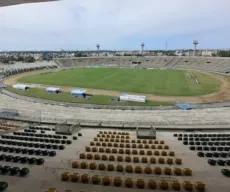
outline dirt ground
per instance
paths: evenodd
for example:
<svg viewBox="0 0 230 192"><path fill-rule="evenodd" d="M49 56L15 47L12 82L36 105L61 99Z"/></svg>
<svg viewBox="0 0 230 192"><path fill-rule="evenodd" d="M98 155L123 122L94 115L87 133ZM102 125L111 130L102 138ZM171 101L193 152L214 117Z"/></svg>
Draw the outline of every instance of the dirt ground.
<svg viewBox="0 0 230 192"><path fill-rule="evenodd" d="M217 79L221 82L221 84L220 88L217 92L206 95L198 96L163 96L151 94L147 94L143 93L143 94L139 93L138 95L144 95L146 96L148 100L154 101L171 102L179 102L200 103L208 103L217 102L230 101L230 77L209 73L205 73L205 74ZM65 87L59 86L62 90L66 91L70 91L73 89L80 88L86 90L87 93L95 95L104 95L117 97L121 95L121 93L125 93L120 91L107 90L93 89L89 89L82 87ZM24 73L22 74L16 75L9 78L5 80L5 84L10 85L16 84L18 80L19 79L25 75L27 75L28 73ZM33 86L43 88L48 87L53 85L45 85L33 84ZM30 74L34 74L41 73L36 71L37 72L29 72L29 73ZM132 94L134 93L124 92L128 94Z"/></svg>

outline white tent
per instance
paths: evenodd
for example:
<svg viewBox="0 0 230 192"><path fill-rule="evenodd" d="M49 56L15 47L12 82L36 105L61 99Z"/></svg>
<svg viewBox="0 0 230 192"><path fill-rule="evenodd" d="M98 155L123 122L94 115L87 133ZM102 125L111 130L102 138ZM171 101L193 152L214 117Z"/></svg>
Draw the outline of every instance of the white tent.
<svg viewBox="0 0 230 192"><path fill-rule="evenodd" d="M52 87L48 87L47 89L46 87L46 92L50 93L54 93L58 94L60 92L60 88Z"/></svg>
<svg viewBox="0 0 230 192"><path fill-rule="evenodd" d="M17 85L13 85L13 88L21 90L26 90L32 88L30 86L22 84L15 84Z"/></svg>
<svg viewBox="0 0 230 192"><path fill-rule="evenodd" d="M120 99L120 101L127 101L140 102L145 103L146 101L146 96L131 95L125 94L121 94Z"/></svg>

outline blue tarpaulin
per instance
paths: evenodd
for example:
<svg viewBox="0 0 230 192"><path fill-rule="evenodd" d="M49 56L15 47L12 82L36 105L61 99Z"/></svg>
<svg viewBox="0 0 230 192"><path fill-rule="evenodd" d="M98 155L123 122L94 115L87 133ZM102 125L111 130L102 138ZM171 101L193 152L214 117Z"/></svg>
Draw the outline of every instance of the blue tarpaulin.
<svg viewBox="0 0 230 192"><path fill-rule="evenodd" d="M196 106L186 103L184 104L176 104L177 107L183 110L187 110L196 109Z"/></svg>

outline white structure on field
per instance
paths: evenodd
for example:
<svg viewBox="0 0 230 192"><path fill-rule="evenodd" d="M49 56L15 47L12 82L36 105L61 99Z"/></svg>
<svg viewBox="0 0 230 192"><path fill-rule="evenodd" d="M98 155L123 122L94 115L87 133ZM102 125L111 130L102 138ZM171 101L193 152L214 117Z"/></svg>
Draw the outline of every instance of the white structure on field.
<svg viewBox="0 0 230 192"><path fill-rule="evenodd" d="M22 84L17 84L13 85L13 88L20 90L27 90L31 88L30 86Z"/></svg>
<svg viewBox="0 0 230 192"><path fill-rule="evenodd" d="M120 101L127 101L140 102L145 103L146 101L146 96L131 95L127 94L121 94L120 98L119 96Z"/></svg>

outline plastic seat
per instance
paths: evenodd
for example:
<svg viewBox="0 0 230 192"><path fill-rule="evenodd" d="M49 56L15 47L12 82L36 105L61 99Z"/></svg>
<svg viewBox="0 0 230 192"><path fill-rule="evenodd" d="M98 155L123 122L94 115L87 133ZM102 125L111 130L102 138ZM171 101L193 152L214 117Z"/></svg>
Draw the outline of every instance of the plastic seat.
<svg viewBox="0 0 230 192"><path fill-rule="evenodd" d="M162 149L163 148L162 145L158 145L157 148L158 149Z"/></svg>
<svg viewBox="0 0 230 192"><path fill-rule="evenodd" d="M99 148L99 152L102 153L104 153L104 148Z"/></svg>
<svg viewBox="0 0 230 192"><path fill-rule="evenodd" d="M142 163L148 163L148 158L146 157L142 157L141 160Z"/></svg>
<svg viewBox="0 0 230 192"><path fill-rule="evenodd" d="M135 169L135 173L141 174L142 172L142 167L138 166L136 166Z"/></svg>
<svg viewBox="0 0 230 192"><path fill-rule="evenodd" d="M131 160L132 160L130 156L126 156L125 159L126 162L131 162Z"/></svg>
<svg viewBox="0 0 230 192"><path fill-rule="evenodd" d="M169 188L169 184L168 181L162 180L161 180L159 184L160 188L164 190L167 190Z"/></svg>
<svg viewBox="0 0 230 192"><path fill-rule="evenodd" d="M155 145L151 145L151 149L156 149L156 146Z"/></svg>
<svg viewBox="0 0 230 192"><path fill-rule="evenodd" d="M147 144L147 140L143 140L142 142L143 144Z"/></svg>
<svg viewBox="0 0 230 192"><path fill-rule="evenodd" d="M68 181L70 179L70 175L69 172L65 172L61 174L61 177L62 181Z"/></svg>
<svg viewBox="0 0 230 192"><path fill-rule="evenodd" d="M136 140L131 140L131 143L136 143Z"/></svg>
<svg viewBox="0 0 230 192"><path fill-rule="evenodd" d="M136 150L132 150L132 154L135 155L139 154L138 153L138 151Z"/></svg>
<svg viewBox="0 0 230 192"><path fill-rule="evenodd" d="M160 155L159 151L155 150L154 153L155 156L159 156Z"/></svg>
<svg viewBox="0 0 230 192"><path fill-rule="evenodd" d="M181 183L178 181L171 181L171 185L172 189L174 189L176 191L180 191L181 189Z"/></svg>
<svg viewBox="0 0 230 192"><path fill-rule="evenodd" d="M167 175L171 175L172 173L172 169L169 167L165 167L164 170L164 174Z"/></svg>
<svg viewBox="0 0 230 192"><path fill-rule="evenodd" d="M90 142L90 146L94 146L95 144L95 142Z"/></svg>
<svg viewBox="0 0 230 192"><path fill-rule="evenodd" d="M112 151L112 153L115 153L113 154L117 153L117 149L113 148Z"/></svg>
<svg viewBox="0 0 230 192"><path fill-rule="evenodd" d="M133 183L132 178L126 178L125 181L125 186L128 188L132 188L133 187Z"/></svg>
<svg viewBox="0 0 230 192"><path fill-rule="evenodd" d="M166 143L164 141L160 141L160 144L163 145Z"/></svg>
<svg viewBox="0 0 230 192"><path fill-rule="evenodd" d="M112 137L110 140L110 142L114 142L114 138Z"/></svg>
<svg viewBox="0 0 230 192"><path fill-rule="evenodd" d="M90 179L89 175L87 174L82 174L81 177L81 182L84 183L88 183Z"/></svg>
<svg viewBox="0 0 230 192"><path fill-rule="evenodd" d="M167 156L167 152L166 151L162 151L161 154L163 156Z"/></svg>
<svg viewBox="0 0 230 192"><path fill-rule="evenodd" d="M137 148L137 145L136 144L132 144L132 148Z"/></svg>
<svg viewBox="0 0 230 192"><path fill-rule="evenodd" d="M141 149L143 148L143 144L138 144L138 148Z"/></svg>
<svg viewBox="0 0 230 192"><path fill-rule="evenodd" d="M154 144L158 144L160 143L156 140L155 139Z"/></svg>
<svg viewBox="0 0 230 192"><path fill-rule="evenodd" d="M147 153L147 155L151 156L152 155L152 151L148 150Z"/></svg>
<svg viewBox="0 0 230 192"><path fill-rule="evenodd" d="M111 184L111 177L107 176L104 176L103 179L103 185L107 186Z"/></svg>
<svg viewBox="0 0 230 192"><path fill-rule="evenodd" d="M109 142L109 138L105 138L105 142Z"/></svg>
<svg viewBox="0 0 230 192"><path fill-rule="evenodd" d="M107 153L111 153L111 152L110 148L106 148L105 151Z"/></svg>
<svg viewBox="0 0 230 192"><path fill-rule="evenodd" d="M113 181L114 185L114 186L119 187L122 185L122 181L121 177L114 177Z"/></svg>
<svg viewBox="0 0 230 192"><path fill-rule="evenodd" d="M87 169L88 167L88 163L86 162L81 162L80 167L81 165L81 169Z"/></svg>
<svg viewBox="0 0 230 192"><path fill-rule="evenodd" d="M96 175L92 176L92 183L96 185L100 184L101 180L100 176L99 175Z"/></svg>
<svg viewBox="0 0 230 192"><path fill-rule="evenodd" d="M119 154L124 154L124 149L119 149Z"/></svg>
<svg viewBox="0 0 230 192"><path fill-rule="evenodd" d="M131 153L130 149L126 149L125 152L125 154L131 154Z"/></svg>
<svg viewBox="0 0 230 192"><path fill-rule="evenodd" d="M86 157L87 156L83 153L80 154L80 159L85 159Z"/></svg>
<svg viewBox="0 0 230 192"><path fill-rule="evenodd" d="M98 154L94 154L94 159L96 160L100 160L101 158L102 157Z"/></svg>
<svg viewBox="0 0 230 192"><path fill-rule="evenodd" d="M107 143L108 148L109 147L112 147L112 143Z"/></svg>
<svg viewBox="0 0 230 192"><path fill-rule="evenodd" d="M192 176L192 170L189 168L184 168L183 170L183 174L186 176Z"/></svg>
<svg viewBox="0 0 230 192"><path fill-rule="evenodd" d="M192 185L191 181L184 181L183 184L184 189L190 191L194 190L193 189L193 183Z"/></svg>
<svg viewBox="0 0 230 192"><path fill-rule="evenodd" d="M72 168L78 168L79 167L79 163L77 161L73 161L75 162L72 162Z"/></svg>
<svg viewBox="0 0 230 192"><path fill-rule="evenodd" d="M169 156L175 156L175 152L171 151L169 152Z"/></svg>
<svg viewBox="0 0 230 192"><path fill-rule="evenodd" d="M178 176L181 176L182 174L182 169L178 168L174 168L174 174Z"/></svg>
<svg viewBox="0 0 230 192"><path fill-rule="evenodd" d="M113 164L108 164L107 166L107 170L110 171L114 171L115 168Z"/></svg>
<svg viewBox="0 0 230 192"><path fill-rule="evenodd" d="M151 174L152 172L152 170L150 166L147 166L144 168L144 172L147 174Z"/></svg>
<svg viewBox="0 0 230 192"><path fill-rule="evenodd" d="M132 173L133 171L133 167L131 165L127 165L125 169L127 173Z"/></svg>
<svg viewBox="0 0 230 192"><path fill-rule="evenodd" d="M105 161L108 160L108 156L107 155L103 155L102 154L101 159Z"/></svg>
<svg viewBox="0 0 230 192"><path fill-rule="evenodd" d="M98 151L96 147L93 147L92 150L92 152L97 152Z"/></svg>
<svg viewBox="0 0 230 192"><path fill-rule="evenodd" d="M123 160L123 156L117 156L117 161L122 162Z"/></svg>
<svg viewBox="0 0 230 192"><path fill-rule="evenodd" d="M155 167L154 169L154 173L158 175L161 175L162 171L160 167Z"/></svg>
<svg viewBox="0 0 230 192"><path fill-rule="evenodd" d="M101 146L106 147L107 145L107 144L103 142L101 145Z"/></svg>
<svg viewBox="0 0 230 192"><path fill-rule="evenodd" d="M117 165L116 169L118 173L119 172L123 172L124 168L122 165Z"/></svg>
<svg viewBox="0 0 230 192"><path fill-rule="evenodd" d="M136 144L137 143L139 144L142 143L141 140L137 140Z"/></svg>
<svg viewBox="0 0 230 192"><path fill-rule="evenodd" d="M158 160L159 164L165 164L165 159L163 158L159 158Z"/></svg>
<svg viewBox="0 0 230 192"><path fill-rule="evenodd" d="M91 160L92 158L93 160L93 155L91 154L87 154L87 159Z"/></svg>
<svg viewBox="0 0 230 192"><path fill-rule="evenodd" d="M130 144L126 144L125 146L126 148L130 148L132 146Z"/></svg>
<svg viewBox="0 0 230 192"><path fill-rule="evenodd" d="M138 179L137 178L136 183L137 188L143 189L145 186L145 181L142 179Z"/></svg>
<svg viewBox="0 0 230 192"><path fill-rule="evenodd" d="M139 163L139 157L133 157L133 162L135 163Z"/></svg>
<svg viewBox="0 0 230 192"><path fill-rule="evenodd" d="M95 163L91 163L90 162L89 167L91 170L95 170L97 168L97 164Z"/></svg>
<svg viewBox="0 0 230 192"><path fill-rule="evenodd" d="M148 181L148 187L151 189L156 189L157 187L157 182L155 180L151 179Z"/></svg>
<svg viewBox="0 0 230 192"><path fill-rule="evenodd" d="M205 191L205 184L202 182L198 181L194 183L194 185L196 189L197 190L201 192Z"/></svg>
<svg viewBox="0 0 230 192"><path fill-rule="evenodd" d="M115 157L112 155L109 156L109 161L115 161Z"/></svg>
<svg viewBox="0 0 230 192"><path fill-rule="evenodd" d="M98 169L101 170L105 170L106 169L105 164L101 163L98 165Z"/></svg>
<svg viewBox="0 0 230 192"><path fill-rule="evenodd" d="M145 151L144 150L140 150L139 153L141 155L145 155Z"/></svg>
<svg viewBox="0 0 230 192"><path fill-rule="evenodd" d="M182 163L182 159L178 158L176 158L175 162L177 165L181 165Z"/></svg>
<svg viewBox="0 0 230 192"><path fill-rule="evenodd" d="M96 146L101 146L101 143L100 142L96 142Z"/></svg>
<svg viewBox="0 0 230 192"><path fill-rule="evenodd" d="M80 174L78 173L72 173L71 175L70 173L71 182L77 182L79 180L80 176Z"/></svg>

